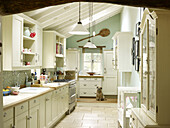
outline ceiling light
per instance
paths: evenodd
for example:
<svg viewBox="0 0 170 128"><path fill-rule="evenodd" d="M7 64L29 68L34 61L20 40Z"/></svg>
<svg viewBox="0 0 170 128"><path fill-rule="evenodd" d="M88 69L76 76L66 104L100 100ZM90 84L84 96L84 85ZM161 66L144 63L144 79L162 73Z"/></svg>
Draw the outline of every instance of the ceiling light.
<svg viewBox="0 0 170 128"><path fill-rule="evenodd" d="M90 40L88 40L88 41L84 46L84 48L88 48L91 47L92 44Z"/></svg>
<svg viewBox="0 0 170 128"><path fill-rule="evenodd" d="M80 15L81 13L81 11L80 6L81 8L80 3L79 1L79 21L75 27L74 27L72 31L68 32L71 34L76 35L85 35L89 34L89 32L82 24Z"/></svg>

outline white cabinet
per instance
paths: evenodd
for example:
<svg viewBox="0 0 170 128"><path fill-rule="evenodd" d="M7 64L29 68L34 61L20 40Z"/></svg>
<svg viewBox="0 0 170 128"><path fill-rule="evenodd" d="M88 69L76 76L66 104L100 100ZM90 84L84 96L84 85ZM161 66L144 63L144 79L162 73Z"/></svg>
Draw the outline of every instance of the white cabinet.
<svg viewBox="0 0 170 128"><path fill-rule="evenodd" d="M45 119L46 127L49 127L51 125L52 119L52 115L51 117L52 113L52 108L51 110L52 106L52 93L51 92L47 94L46 93L45 100Z"/></svg>
<svg viewBox="0 0 170 128"><path fill-rule="evenodd" d="M117 95L117 69L116 71L113 67L112 61L113 57L113 51L104 51L104 74L103 89L103 94L106 95Z"/></svg>
<svg viewBox="0 0 170 128"><path fill-rule="evenodd" d="M55 68L56 66L58 67L62 67L64 66L65 54L65 50L66 40L64 36L60 34L55 31L44 31L43 34L43 68Z"/></svg>
<svg viewBox="0 0 170 128"><path fill-rule="evenodd" d="M28 111L25 112L15 117L15 127L18 128L28 128L27 119L28 121L27 117L28 119Z"/></svg>
<svg viewBox="0 0 170 128"><path fill-rule="evenodd" d="M11 15L7 16L3 16L2 19L2 31L3 51L3 70L9 71L14 70L21 70L35 68L40 68L42 59L41 60L42 57L40 49L42 48L42 40L41 42L42 35L41 31L38 31L42 28L39 26L40 27L36 27L38 26L34 20L26 17L24 17L17 15ZM37 34L35 35L36 36L32 38L24 35L24 28L27 27Z"/></svg>
<svg viewBox="0 0 170 128"><path fill-rule="evenodd" d="M6 128L12 128L14 126L13 119L13 107L10 108L3 111L3 127Z"/></svg>
<svg viewBox="0 0 170 128"><path fill-rule="evenodd" d="M75 50L70 49L66 50L66 62L67 66L66 64L66 70L76 70L78 72L80 69L80 51L79 50Z"/></svg>
<svg viewBox="0 0 170 128"><path fill-rule="evenodd" d="M59 90L55 90L54 92L53 90L52 101L52 119L55 120L58 118L58 112L59 114L58 110L58 107L60 103L58 99L59 95Z"/></svg>
<svg viewBox="0 0 170 128"><path fill-rule="evenodd" d="M118 32L113 36L112 40L113 38L113 61L114 69L118 69L121 72L131 72L132 68L131 59L132 58L131 55L132 39L132 33L130 32Z"/></svg>
<svg viewBox="0 0 170 128"><path fill-rule="evenodd" d="M102 78L79 78L79 96L82 97L96 97L97 86L100 87L102 86Z"/></svg>
<svg viewBox="0 0 170 128"><path fill-rule="evenodd" d="M36 45L35 48L36 46L36 66L42 66L42 48L43 50L42 43L42 28L41 27L37 25L37 39L36 42L37 40Z"/></svg>
<svg viewBox="0 0 170 128"><path fill-rule="evenodd" d="M2 17L2 33L3 51L3 70L11 70L16 67L20 67L22 65L21 58L21 45L23 41L22 39L23 33L23 18L20 17L16 15L12 15L14 16L6 16Z"/></svg>
<svg viewBox="0 0 170 128"><path fill-rule="evenodd" d="M46 103L45 99L45 95L42 95L40 98L40 128L45 128L46 127L45 120L45 101Z"/></svg>

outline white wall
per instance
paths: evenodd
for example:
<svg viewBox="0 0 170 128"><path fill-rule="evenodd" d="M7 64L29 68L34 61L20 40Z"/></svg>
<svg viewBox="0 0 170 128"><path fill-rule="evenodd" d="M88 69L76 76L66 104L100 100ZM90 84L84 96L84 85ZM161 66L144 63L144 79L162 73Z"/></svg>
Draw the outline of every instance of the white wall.
<svg viewBox="0 0 170 128"><path fill-rule="evenodd" d="M124 32L133 32L134 37L135 35L135 31L136 23L140 21L140 8L133 7L127 6L126 5L122 11L121 16L121 31ZM131 74L128 73L120 75L123 77L126 77L121 79L125 81L127 82L125 83L123 82L125 86L129 86L138 87L140 86L140 79L139 74L136 70L135 72L135 69L133 65L132 72Z"/></svg>

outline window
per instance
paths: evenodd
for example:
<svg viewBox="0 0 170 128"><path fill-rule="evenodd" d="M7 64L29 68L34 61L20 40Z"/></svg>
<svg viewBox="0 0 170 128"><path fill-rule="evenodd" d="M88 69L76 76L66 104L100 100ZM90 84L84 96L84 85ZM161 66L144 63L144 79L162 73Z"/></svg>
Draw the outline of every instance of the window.
<svg viewBox="0 0 170 128"><path fill-rule="evenodd" d="M100 53L84 53L84 70L87 71L96 72L96 74L102 74L102 54Z"/></svg>

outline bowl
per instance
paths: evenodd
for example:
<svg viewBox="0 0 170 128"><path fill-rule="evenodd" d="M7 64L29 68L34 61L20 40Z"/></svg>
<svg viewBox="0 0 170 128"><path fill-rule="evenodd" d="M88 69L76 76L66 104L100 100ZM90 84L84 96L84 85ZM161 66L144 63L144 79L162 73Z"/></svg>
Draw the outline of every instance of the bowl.
<svg viewBox="0 0 170 128"><path fill-rule="evenodd" d="M95 73L96 72L86 72L91 76L93 76Z"/></svg>
<svg viewBox="0 0 170 128"><path fill-rule="evenodd" d="M3 89L3 96L8 96L11 92L9 89Z"/></svg>
<svg viewBox="0 0 170 128"><path fill-rule="evenodd" d="M19 88L21 87L11 87L11 93L14 95L18 95L19 92Z"/></svg>

